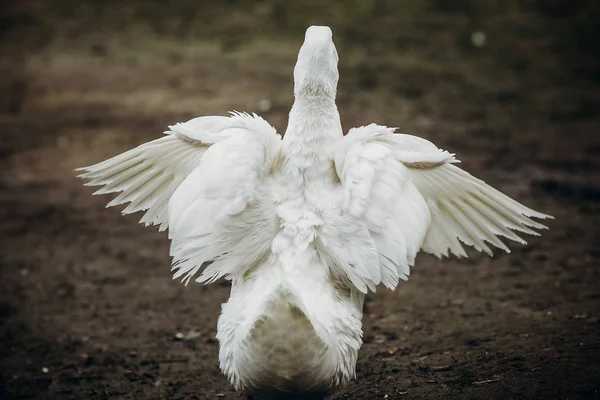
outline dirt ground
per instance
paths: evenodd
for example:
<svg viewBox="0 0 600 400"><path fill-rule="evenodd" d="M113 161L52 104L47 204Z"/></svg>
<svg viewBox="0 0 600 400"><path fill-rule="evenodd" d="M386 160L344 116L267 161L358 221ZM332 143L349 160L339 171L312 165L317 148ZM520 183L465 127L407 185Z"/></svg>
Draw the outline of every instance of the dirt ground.
<svg viewBox="0 0 600 400"><path fill-rule="evenodd" d="M189 399L242 398L229 387L217 366L216 319L229 291L226 283L183 286L170 278L167 235L137 225L140 215L121 217L118 209L104 209L108 197L96 197L75 178L74 168L94 163L159 136L168 124L200 115L221 115L230 110L255 111L269 101L260 113L283 132L292 98L292 68L307 25L331 24L340 55L339 106L345 129L373 122L400 127L403 132L420 135L457 154L464 168L526 204L556 217L541 237L529 238L529 246L511 244L512 253L441 261L421 254L410 278L393 292L382 289L367 299L364 322L365 343L359 357L357 380L333 399L600 399L600 293L599 280L600 170L600 6L598 1L358 1L278 1L167 1L3 1L0 10L0 397L4 399Z"/></svg>

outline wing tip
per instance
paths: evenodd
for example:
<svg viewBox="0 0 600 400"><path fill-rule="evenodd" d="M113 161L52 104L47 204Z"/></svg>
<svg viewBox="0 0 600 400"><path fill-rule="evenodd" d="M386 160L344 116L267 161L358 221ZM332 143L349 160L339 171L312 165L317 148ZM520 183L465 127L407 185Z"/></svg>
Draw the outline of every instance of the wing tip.
<svg viewBox="0 0 600 400"><path fill-rule="evenodd" d="M528 215L528 216L544 220L545 219L551 220L555 220L555 217L552 215L536 212L536 213L532 215Z"/></svg>

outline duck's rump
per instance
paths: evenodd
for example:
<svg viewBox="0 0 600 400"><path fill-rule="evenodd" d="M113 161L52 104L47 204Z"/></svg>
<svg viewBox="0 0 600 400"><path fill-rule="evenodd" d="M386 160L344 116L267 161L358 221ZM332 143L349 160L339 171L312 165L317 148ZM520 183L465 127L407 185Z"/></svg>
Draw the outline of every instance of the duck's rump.
<svg viewBox="0 0 600 400"><path fill-rule="evenodd" d="M248 368L247 375L253 377L250 381L252 386L251 391L264 392L308 393L313 392L326 392L330 390L333 384L337 358L334 350L321 338L317 334L312 324L303 311L296 305L284 298L274 302L266 314L256 321L245 341L248 359Z"/></svg>
<svg viewBox="0 0 600 400"><path fill-rule="evenodd" d="M294 396L300 398L311 398L322 397L348 381L354 370L350 371L342 355L347 353L346 349L340 348L340 344L334 334L324 335L322 331L318 333L316 328L299 305L298 299L285 290L280 290L268 303L259 317L253 323L247 334L241 335L229 335L220 331L219 336L237 337L231 343L221 342L221 366L223 370L237 388L267 399Z"/></svg>

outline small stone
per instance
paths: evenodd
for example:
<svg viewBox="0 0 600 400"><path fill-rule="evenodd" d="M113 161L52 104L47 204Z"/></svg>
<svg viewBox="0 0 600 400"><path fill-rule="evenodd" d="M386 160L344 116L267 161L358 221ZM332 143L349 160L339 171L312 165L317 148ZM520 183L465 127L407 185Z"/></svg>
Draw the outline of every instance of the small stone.
<svg viewBox="0 0 600 400"><path fill-rule="evenodd" d="M20 270L20 274L23 278L24 277L28 276L29 272L29 270L25 268L24 268Z"/></svg>
<svg viewBox="0 0 600 400"><path fill-rule="evenodd" d="M49 369L46 367L42 367L41 371L43 371L41 372L45 374L49 373Z"/></svg>
<svg viewBox="0 0 600 400"><path fill-rule="evenodd" d="M261 112L266 112L270 110L271 110L272 106L271 102L269 99L263 98L265 99L260 100L258 104L258 107Z"/></svg>
<svg viewBox="0 0 600 400"><path fill-rule="evenodd" d="M190 330L184 337L184 339L187 341L191 341L196 339L200 337L201 335L201 333L197 331L193 330Z"/></svg>
<svg viewBox="0 0 600 400"><path fill-rule="evenodd" d="M387 338L385 335L379 334L374 336L374 342L378 344L382 344L382 343L386 342Z"/></svg>
<svg viewBox="0 0 600 400"><path fill-rule="evenodd" d="M473 32L471 36L471 40L474 46L477 47L482 47L486 45L486 41L487 41L485 32L478 31L474 32Z"/></svg>
<svg viewBox="0 0 600 400"><path fill-rule="evenodd" d="M175 335L175 339L178 340L182 340L184 338L184 334L180 332L177 332Z"/></svg>

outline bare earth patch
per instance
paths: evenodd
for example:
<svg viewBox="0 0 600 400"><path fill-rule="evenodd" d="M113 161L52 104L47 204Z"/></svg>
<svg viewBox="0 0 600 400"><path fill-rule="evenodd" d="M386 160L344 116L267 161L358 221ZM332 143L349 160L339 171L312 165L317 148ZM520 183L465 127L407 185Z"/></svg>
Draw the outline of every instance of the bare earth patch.
<svg viewBox="0 0 600 400"><path fill-rule="evenodd" d="M136 225L140 216L121 217L117 209L105 209L106 198L95 197L75 177L74 168L91 164L159 136L168 124L200 115L223 114L229 110L256 112L270 104L261 114L283 132L292 98L292 69L305 26L315 23L331 24L340 53L341 84L338 100L345 129L374 122L396 126L456 153L463 167L527 205L556 217L542 237L529 238L529 246L511 245L512 254L497 253L493 259L474 253L467 261L420 256L410 278L393 292L382 289L366 301L364 346L359 356L357 381L333 399L600 399L600 290L599 283L600 169L600 72L597 5L579 8L569 2L451 2L399 2L353 1L320 8L316 2L258 2L238 1L228 5L192 6L190 1L106 3L60 1L53 4L33 1L7 7L2 17L0 104L0 398L238 399L217 367L216 320L229 291L225 283L183 286L170 278L167 235ZM477 47L472 40L473 32L485 32L485 46Z"/></svg>

